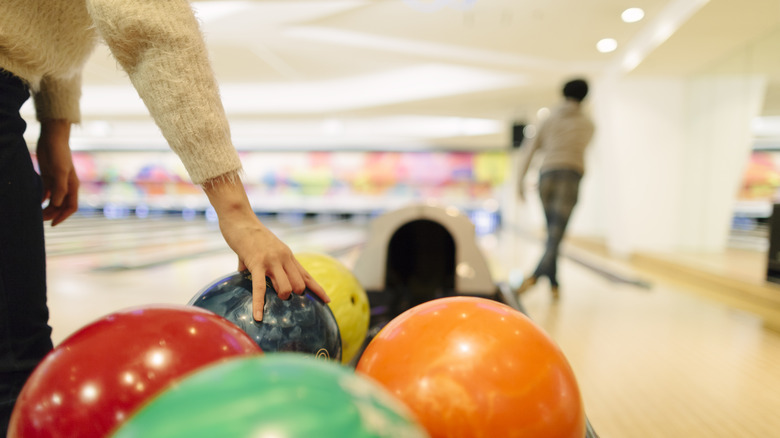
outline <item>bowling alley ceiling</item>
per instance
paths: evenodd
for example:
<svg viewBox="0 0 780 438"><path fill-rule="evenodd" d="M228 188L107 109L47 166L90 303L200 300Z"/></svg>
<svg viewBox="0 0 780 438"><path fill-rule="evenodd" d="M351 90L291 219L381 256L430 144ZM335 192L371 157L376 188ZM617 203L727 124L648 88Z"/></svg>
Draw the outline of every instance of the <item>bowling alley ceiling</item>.
<svg viewBox="0 0 780 438"><path fill-rule="evenodd" d="M576 75L594 79L608 72L632 75L684 75L696 73L779 26L780 4L777 0L286 0L271 1L193 1L204 33L237 145L242 148L358 148L505 147L509 141L511 122L532 120L539 108L556 103L561 82ZM76 146L97 147L121 144L145 147L164 147L142 104L105 47L101 45L87 64L82 108L85 121L76 133ZM630 24L621 20L621 13L630 6L644 9L644 19ZM603 54L595 46L604 38L614 38L618 48Z"/></svg>

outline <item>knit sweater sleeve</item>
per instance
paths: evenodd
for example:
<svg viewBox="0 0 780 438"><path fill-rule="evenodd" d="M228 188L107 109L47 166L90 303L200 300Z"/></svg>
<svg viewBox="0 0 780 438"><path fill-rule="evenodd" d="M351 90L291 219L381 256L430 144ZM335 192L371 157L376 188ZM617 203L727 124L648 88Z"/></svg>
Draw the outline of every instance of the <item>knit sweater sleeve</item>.
<svg viewBox="0 0 780 438"><path fill-rule="evenodd" d="M180 158L194 183L201 184L213 178L237 175L241 168L239 157L231 142L229 128L214 75L208 57L206 47L193 11L187 0L87 0L88 9L99 33L125 71L172 149Z"/></svg>
<svg viewBox="0 0 780 438"><path fill-rule="evenodd" d="M33 92L33 98L36 110L36 116L39 121L58 119L68 120L72 123L80 123L80 112L79 101L81 94L81 75L77 74L70 78L64 79L57 78L50 76L44 76L41 81L38 89Z"/></svg>

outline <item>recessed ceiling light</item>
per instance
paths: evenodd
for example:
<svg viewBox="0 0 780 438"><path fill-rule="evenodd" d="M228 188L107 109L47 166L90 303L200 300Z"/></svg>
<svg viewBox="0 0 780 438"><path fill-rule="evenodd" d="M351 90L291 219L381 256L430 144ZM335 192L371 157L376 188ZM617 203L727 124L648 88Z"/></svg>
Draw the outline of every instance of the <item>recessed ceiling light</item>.
<svg viewBox="0 0 780 438"><path fill-rule="evenodd" d="M621 15L622 20L627 23L632 23L640 21L644 18L644 11L640 8L629 8L624 11Z"/></svg>
<svg viewBox="0 0 780 438"><path fill-rule="evenodd" d="M618 45L616 40L611 38L606 38L599 41L596 46L598 51L602 53L608 53L616 50Z"/></svg>

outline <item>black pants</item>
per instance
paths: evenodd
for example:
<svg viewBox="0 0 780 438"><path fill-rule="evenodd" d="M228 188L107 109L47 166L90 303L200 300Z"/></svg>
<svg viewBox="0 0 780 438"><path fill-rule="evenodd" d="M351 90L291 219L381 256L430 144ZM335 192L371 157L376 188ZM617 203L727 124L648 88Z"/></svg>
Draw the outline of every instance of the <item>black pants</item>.
<svg viewBox="0 0 780 438"><path fill-rule="evenodd" d="M46 279L44 238L41 202L42 198L42 185L39 175L35 172L30 155L23 137L26 125L19 113L21 106L29 97L29 92L23 81L0 69L0 435L4 437L15 400L29 375L42 358L52 349L51 330L48 324L48 310L46 302Z"/></svg>

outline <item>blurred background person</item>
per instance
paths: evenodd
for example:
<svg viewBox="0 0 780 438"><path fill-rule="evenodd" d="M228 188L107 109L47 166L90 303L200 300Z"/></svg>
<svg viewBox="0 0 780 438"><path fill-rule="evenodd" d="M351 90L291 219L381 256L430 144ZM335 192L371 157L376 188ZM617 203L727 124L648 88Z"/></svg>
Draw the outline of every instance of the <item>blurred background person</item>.
<svg viewBox="0 0 780 438"><path fill-rule="evenodd" d="M559 298L559 285L557 277L557 262L559 254L559 248L572 212L578 198L580 181L585 172L584 153L594 134L594 125L590 118L583 112L582 103L588 93L588 83L582 79L575 79L566 83L562 90L564 99L541 124L536 136L526 141L521 161L518 177L518 197L525 202L525 191L524 182L531 163L537 152L543 154L538 185L538 189L545 216L547 228L547 239L544 252L536 268L531 275L525 277L515 292L519 295L535 285L540 277L548 277L553 298Z"/></svg>

